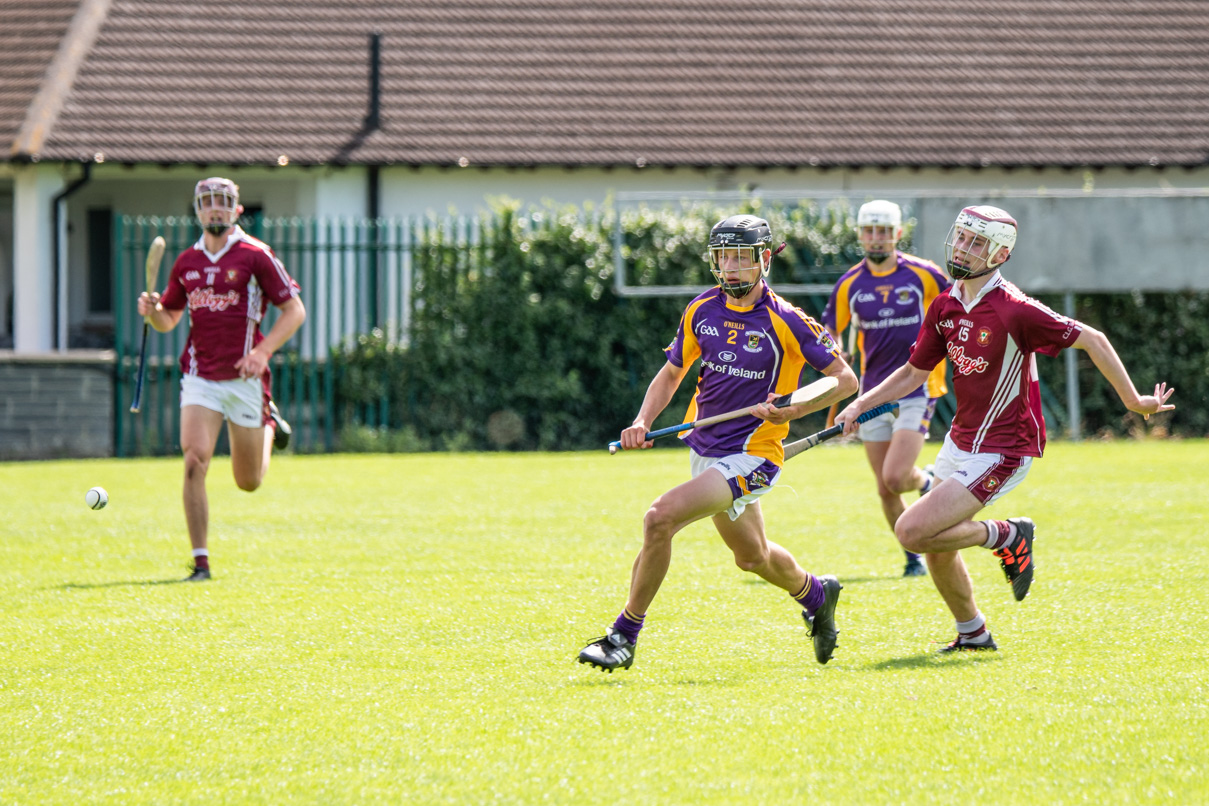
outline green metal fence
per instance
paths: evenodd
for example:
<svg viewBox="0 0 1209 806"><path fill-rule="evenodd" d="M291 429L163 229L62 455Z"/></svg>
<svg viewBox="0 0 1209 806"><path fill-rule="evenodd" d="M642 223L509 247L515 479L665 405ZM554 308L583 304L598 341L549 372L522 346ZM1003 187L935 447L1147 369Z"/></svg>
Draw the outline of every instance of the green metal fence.
<svg viewBox="0 0 1209 806"><path fill-rule="evenodd" d="M273 397L294 428L293 446L302 452L331 451L336 445L339 427L336 406L337 369L330 359L332 349L362 334L380 329L390 340L405 344L412 304L413 244L445 239L464 249L472 244L476 231L470 221L461 218L439 223L427 219L390 221L293 219L243 221L250 234L268 243L300 285L308 314L307 323L271 361ZM130 415L142 329L135 303L144 282L143 266L149 245L156 235L164 236L167 247L157 286L162 291L175 256L199 240L201 232L194 218L118 217L116 222L115 343L118 361L115 388L115 443L118 456L172 453L178 450L180 357L188 331L187 321L165 335L150 331L142 414ZM355 422L374 427L385 424L390 401L383 399L350 412ZM261 330L268 332L278 313L271 305ZM431 271L443 271L440 259L425 261Z"/></svg>
<svg viewBox="0 0 1209 806"><path fill-rule="evenodd" d="M306 324L271 361L273 397L294 428L293 449L302 452L326 452L340 448L342 431L351 426L399 428L406 423L391 422L392 404L385 384L375 400L363 395L340 395L343 363L338 359L358 336L376 332L390 344L406 349L414 320L426 319L428 327L463 328L464 323L444 320L439 302L472 287L475 279L492 273L493 256L487 244L499 220L490 216L478 218L376 220L252 219L241 222L250 234L268 243L300 285L308 314ZM141 414L130 414L142 328L135 304L144 282L143 264L149 244L159 234L168 244L156 287L162 291L175 257L201 237L196 221L189 217L118 217L115 223L116 266L113 301L117 371L115 390L115 447L117 456L172 454L179 451L179 358L189 329L186 321L166 335L151 331ZM817 316L827 297L812 293L794 300ZM936 426L946 428L953 412L951 394L938 404ZM1062 407L1046 388L1046 414L1052 421L1062 421ZM261 329L266 333L278 315L271 305ZM541 216L521 219L521 227L540 226ZM631 252L629 259L636 265L642 258ZM598 217L590 226L601 227Z"/></svg>

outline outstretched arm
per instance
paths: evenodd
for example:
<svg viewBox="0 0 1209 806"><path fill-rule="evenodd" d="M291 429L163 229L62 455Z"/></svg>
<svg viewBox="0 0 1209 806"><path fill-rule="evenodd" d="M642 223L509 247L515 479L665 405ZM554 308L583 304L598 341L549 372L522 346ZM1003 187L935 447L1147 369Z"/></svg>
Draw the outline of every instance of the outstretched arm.
<svg viewBox="0 0 1209 806"><path fill-rule="evenodd" d="M897 400L919 387L928 377L930 370L920 369L909 363L905 363L876 387L864 393L838 414L835 420L837 425L842 425L846 434L853 433L857 426L856 421L860 414L882 403Z"/></svg>
<svg viewBox="0 0 1209 806"><path fill-rule="evenodd" d="M783 424L812 412L836 405L842 400L852 395L859 387L859 382L855 374L844 359L840 357L833 360L823 371L824 375L835 378L838 383L837 387L826 396L812 403L776 409L772 404L779 396L775 393L769 393L766 401L752 408L752 415L775 424Z"/></svg>
<svg viewBox="0 0 1209 806"><path fill-rule="evenodd" d="M1084 325L1081 333L1072 346L1086 351L1103 376L1110 382L1127 409L1142 414L1147 418L1150 414L1173 410L1176 406L1165 403L1173 393L1175 388L1168 389L1166 383L1156 384L1154 395L1140 395L1135 388L1129 375L1107 337L1101 332L1091 327Z"/></svg>
<svg viewBox="0 0 1209 806"><path fill-rule="evenodd" d="M649 448L654 443L644 439L650 425L667 406L688 370L688 366L678 367L668 361L656 374L649 386L639 412L631 426L622 431L620 439L622 449Z"/></svg>

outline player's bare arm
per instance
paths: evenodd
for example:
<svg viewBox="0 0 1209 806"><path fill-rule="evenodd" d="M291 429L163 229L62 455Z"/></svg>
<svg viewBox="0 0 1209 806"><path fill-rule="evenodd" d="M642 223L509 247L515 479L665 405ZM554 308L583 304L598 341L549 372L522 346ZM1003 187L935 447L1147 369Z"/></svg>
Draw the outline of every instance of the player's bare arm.
<svg viewBox="0 0 1209 806"><path fill-rule="evenodd" d="M882 403L897 400L920 386L928 377L930 370L920 369L907 362L876 387L860 396L836 416L835 424L843 426L845 434L853 433L857 427L856 419L864 412Z"/></svg>
<svg viewBox="0 0 1209 806"><path fill-rule="evenodd" d="M632 424L621 432L620 438L622 450L652 447L653 441L644 439L649 427L670 402L683 377L687 374L688 367L679 367L667 361L652 380L645 395L639 412Z"/></svg>
<svg viewBox="0 0 1209 806"><path fill-rule="evenodd" d="M770 392L765 402L753 407L752 414L758 418L779 425L801 417L818 410L823 410L855 393L859 387L859 382L854 372L843 358L837 358L823 370L823 374L828 377L834 377L838 382L837 387L827 395L810 403L781 408L773 407L772 402L780 396Z"/></svg>
<svg viewBox="0 0 1209 806"><path fill-rule="evenodd" d="M182 317L183 310L172 310L164 309L160 303L161 296L159 292L144 292L137 298L137 311L140 316L147 317L150 324L157 332L167 332L176 327Z"/></svg>
<svg viewBox="0 0 1209 806"><path fill-rule="evenodd" d="M241 377L248 378L260 377L264 372L273 354L292 337L306 320L306 310L300 298L294 297L278 307L280 314L273 326L263 340L251 351L240 359L235 366Z"/></svg>
<svg viewBox="0 0 1209 806"><path fill-rule="evenodd" d="M1111 384L1127 409L1142 414L1147 418L1152 414L1173 410L1175 406L1166 402L1176 390L1167 387L1166 383L1156 384L1153 395L1139 395L1128 373L1107 337L1096 329L1084 325L1081 333L1072 346L1085 351L1102 374Z"/></svg>

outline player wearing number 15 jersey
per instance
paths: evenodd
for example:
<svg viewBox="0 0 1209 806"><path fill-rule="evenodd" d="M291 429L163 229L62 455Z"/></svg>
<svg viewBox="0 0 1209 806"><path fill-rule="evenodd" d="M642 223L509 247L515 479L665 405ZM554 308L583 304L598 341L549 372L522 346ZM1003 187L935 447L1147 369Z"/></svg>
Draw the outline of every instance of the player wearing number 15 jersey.
<svg viewBox="0 0 1209 806"><path fill-rule="evenodd" d="M1108 339L1096 329L1051 311L1003 279L998 270L1009 258L1017 240L1017 222L1003 210L989 205L963 208L946 239L947 266L956 283L932 302L909 360L877 387L862 394L835 419L849 431L860 413L919 384L945 356L952 362L957 411L935 465L936 486L907 509L896 523L895 532L904 549L926 554L933 581L955 618L958 637L940 651L993 650L997 647L974 600L971 581L959 550L980 545L995 553L1018 601L1027 596L1036 568L1033 547L1036 526L1029 517L976 521L972 517L1022 482L1034 458L1042 456L1045 440L1035 354L1053 356L1066 347L1083 348L1129 409L1147 416L1175 408L1166 402L1174 390L1159 382L1152 395L1140 395Z"/></svg>
<svg viewBox="0 0 1209 806"><path fill-rule="evenodd" d="M646 513L643 524L643 544L633 565L628 602L606 634L580 650L579 661L609 672L630 667L644 618L670 566L672 539L685 525L709 517L741 569L752 572L788 592L802 609L818 663L828 663L836 646L835 609L842 586L835 577L807 574L788 551L767 539L758 499L776 484L783 460L782 440L788 432L788 422L855 393L858 381L822 326L774 293L765 281L773 256L770 227L764 219L740 214L720 221L710 230L709 251L711 270L720 285L688 303L675 338L665 351L667 362L651 382L634 423L620 433L623 449L651 448L646 434L696 360L701 362L696 391L684 422L750 406L752 415L692 430L683 440L689 445L691 480L659 496ZM769 405L775 397L798 388L806 364L839 381L836 390L814 403L780 409ZM709 651L722 651L716 637L704 642Z"/></svg>

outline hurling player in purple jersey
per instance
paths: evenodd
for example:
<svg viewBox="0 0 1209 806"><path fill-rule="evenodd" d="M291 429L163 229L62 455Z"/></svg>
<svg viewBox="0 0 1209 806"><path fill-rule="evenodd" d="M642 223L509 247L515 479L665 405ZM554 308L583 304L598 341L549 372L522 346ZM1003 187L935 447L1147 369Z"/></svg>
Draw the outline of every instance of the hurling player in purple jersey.
<svg viewBox="0 0 1209 806"><path fill-rule="evenodd" d="M873 200L859 207L856 232L867 257L839 278L823 313L823 323L836 339L850 325L858 330L857 347L861 361L861 390L870 390L906 361L931 301L951 283L937 265L896 249L903 232L901 208L891 201ZM859 426L857 431L874 474L882 510L891 530L905 508L902 493L917 491L924 495L931 487L931 473L915 465L926 439L937 399L945 393L945 361L941 361L922 385L898 399L898 413L879 416ZM927 572L919 554L905 550L906 560L903 576L924 576Z"/></svg>
<svg viewBox="0 0 1209 806"><path fill-rule="evenodd" d="M606 671L631 666L643 620L669 568L673 536L691 523L709 517L740 568L755 574L788 592L802 609L818 663L828 663L836 647L835 609L842 586L834 576L819 577L806 572L786 549L767 539L758 499L772 488L780 474L789 421L854 394L858 381L824 328L800 310L775 294L765 281L773 256L770 227L764 219L739 214L720 221L710 230L709 251L711 270L720 285L693 299L684 311L675 339L666 349L667 362L651 382L634 423L621 432L621 447L628 450L652 447L645 436L697 359L701 359L696 391L684 420L689 422L751 406L751 415L695 429L682 438L690 446L691 479L656 498L643 519L643 544L633 565L628 601L605 636L590 643L579 653L578 660ZM805 366L837 379L837 389L811 404L781 409L769 405L778 396L798 388Z"/></svg>
<svg viewBox="0 0 1209 806"><path fill-rule="evenodd" d="M285 448L290 431L269 395L269 359L302 325L307 315L297 285L268 246L246 234L237 223L244 207L239 202L239 187L229 179L214 176L196 183L193 208L203 231L201 239L176 259L163 294L145 291L137 300L138 310L159 333L174 329L188 313L189 330L182 356L180 442L185 461L183 504L194 560L188 582L211 580L208 538L209 508L205 478L225 420L227 428L232 470L237 486L244 491L256 491L268 472L272 447ZM266 335L259 329L269 302L277 307L280 315Z"/></svg>

